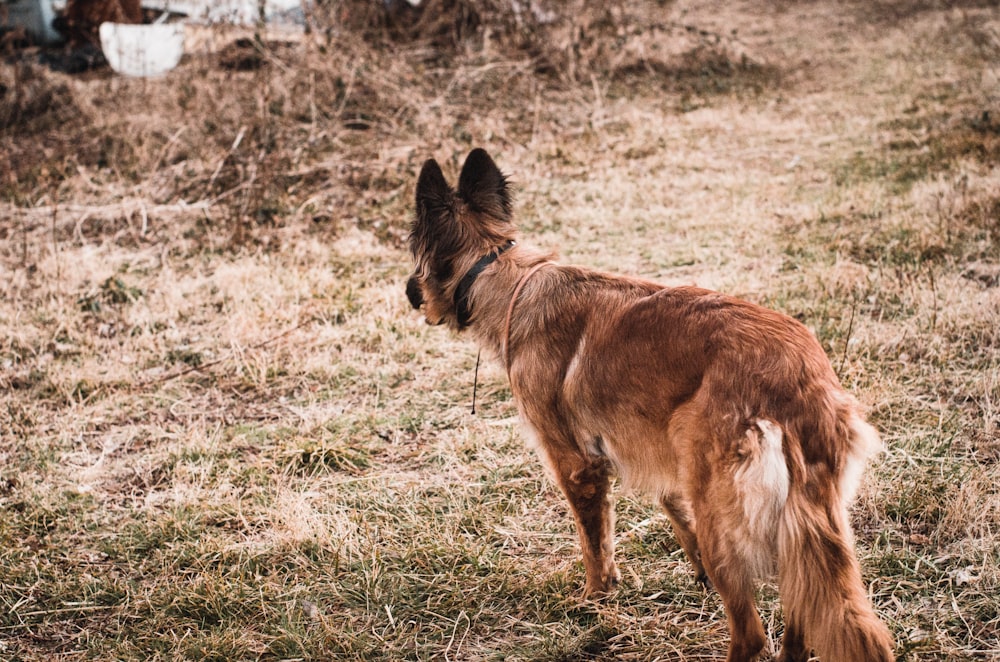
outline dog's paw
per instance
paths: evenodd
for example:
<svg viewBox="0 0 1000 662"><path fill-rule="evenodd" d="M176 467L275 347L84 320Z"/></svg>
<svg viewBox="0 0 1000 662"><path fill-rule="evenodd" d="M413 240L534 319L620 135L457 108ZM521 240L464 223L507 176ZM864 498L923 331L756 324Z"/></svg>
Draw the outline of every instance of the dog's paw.
<svg viewBox="0 0 1000 662"><path fill-rule="evenodd" d="M588 579L583 591L583 599L588 600L599 600L614 592L621 580L621 573L616 566L612 566L611 569L593 581Z"/></svg>
<svg viewBox="0 0 1000 662"><path fill-rule="evenodd" d="M795 654L788 652L783 649L774 659L775 662L807 662L811 656L806 652L802 652Z"/></svg>
<svg viewBox="0 0 1000 662"><path fill-rule="evenodd" d="M622 576L620 571L617 566L618 565L613 565L611 570L609 574L609 580L612 587L617 587L621 580Z"/></svg>
<svg viewBox="0 0 1000 662"><path fill-rule="evenodd" d="M609 597L613 592L613 587L595 587L585 586L582 595L582 600L586 601L599 602Z"/></svg>

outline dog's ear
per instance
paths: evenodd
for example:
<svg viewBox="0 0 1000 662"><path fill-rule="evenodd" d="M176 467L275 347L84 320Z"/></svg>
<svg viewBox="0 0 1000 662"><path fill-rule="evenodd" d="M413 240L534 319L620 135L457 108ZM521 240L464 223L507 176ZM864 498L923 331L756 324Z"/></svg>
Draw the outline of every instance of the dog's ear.
<svg viewBox="0 0 1000 662"><path fill-rule="evenodd" d="M458 187L458 195L475 211L487 214L499 220L509 221L511 214L511 198L506 179L487 152L480 147L470 152L461 171Z"/></svg>
<svg viewBox="0 0 1000 662"><path fill-rule="evenodd" d="M418 180L416 190L416 206L419 219L429 220L438 218L443 212L450 211L453 198L453 191L445 179L440 167L434 159L428 159L422 167Z"/></svg>

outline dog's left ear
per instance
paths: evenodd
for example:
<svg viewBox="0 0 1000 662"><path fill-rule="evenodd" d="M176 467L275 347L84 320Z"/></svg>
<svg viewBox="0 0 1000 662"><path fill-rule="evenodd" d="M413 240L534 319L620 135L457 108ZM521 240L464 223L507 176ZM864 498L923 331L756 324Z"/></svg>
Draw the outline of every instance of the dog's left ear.
<svg viewBox="0 0 1000 662"><path fill-rule="evenodd" d="M478 148L469 153L461 172L458 185L458 195L475 211L487 214L499 220L509 221L511 216L511 197L505 177L485 150Z"/></svg>

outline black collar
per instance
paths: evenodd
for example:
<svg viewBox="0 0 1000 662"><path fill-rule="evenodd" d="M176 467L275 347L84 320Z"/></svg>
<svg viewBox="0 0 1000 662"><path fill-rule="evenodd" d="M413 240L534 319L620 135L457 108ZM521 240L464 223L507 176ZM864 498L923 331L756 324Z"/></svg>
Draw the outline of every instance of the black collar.
<svg viewBox="0 0 1000 662"><path fill-rule="evenodd" d="M454 301L459 327L463 328L469 325L471 314L468 305L469 290L481 272L502 254L515 245L514 240L509 240L506 244L500 247L494 252L489 253L478 260L461 279L454 293Z"/></svg>

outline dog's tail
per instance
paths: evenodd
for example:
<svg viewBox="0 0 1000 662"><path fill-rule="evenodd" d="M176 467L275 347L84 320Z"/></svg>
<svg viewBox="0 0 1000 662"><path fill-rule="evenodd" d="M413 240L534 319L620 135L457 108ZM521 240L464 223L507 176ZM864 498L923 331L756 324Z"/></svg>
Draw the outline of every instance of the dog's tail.
<svg viewBox="0 0 1000 662"><path fill-rule="evenodd" d="M790 476L789 492L778 526L779 585L786 626L805 639L804 643L818 654L823 662L893 662L893 641L887 628L877 617L867 596L853 548L853 539L847 513L847 504L852 501L865 461L882 446L877 432L856 414L842 409L836 416L837 423L828 427L827 434L840 439L814 439L813 443L827 441L823 448L839 448L847 451L839 477L807 465L802 445L790 438L785 447ZM812 430L823 437L823 430Z"/></svg>

